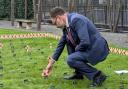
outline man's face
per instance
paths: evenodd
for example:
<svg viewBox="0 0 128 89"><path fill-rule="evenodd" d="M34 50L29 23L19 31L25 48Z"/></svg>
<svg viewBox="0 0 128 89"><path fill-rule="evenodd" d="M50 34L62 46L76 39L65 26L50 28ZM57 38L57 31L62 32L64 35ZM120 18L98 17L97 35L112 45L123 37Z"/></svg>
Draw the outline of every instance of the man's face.
<svg viewBox="0 0 128 89"><path fill-rule="evenodd" d="M58 27L59 28L63 28L65 25L63 18L64 17L57 15L59 16L57 16L54 18L52 18L52 23Z"/></svg>

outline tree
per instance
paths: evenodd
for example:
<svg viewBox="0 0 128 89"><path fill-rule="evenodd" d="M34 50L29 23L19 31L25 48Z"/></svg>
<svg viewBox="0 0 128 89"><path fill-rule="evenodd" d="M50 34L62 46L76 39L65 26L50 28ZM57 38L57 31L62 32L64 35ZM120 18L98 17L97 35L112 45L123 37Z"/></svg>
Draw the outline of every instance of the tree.
<svg viewBox="0 0 128 89"><path fill-rule="evenodd" d="M36 0L33 0L33 6L34 16L34 20L36 20L36 12L37 14L36 10L37 12L36 7Z"/></svg>
<svg viewBox="0 0 128 89"><path fill-rule="evenodd" d="M107 10L108 14L108 18L109 26L111 30L111 32L118 32L118 30L117 30L120 16L121 9L122 5L121 0L108 0L107 3L107 8L108 12Z"/></svg>
<svg viewBox="0 0 128 89"><path fill-rule="evenodd" d="M27 19L27 14L28 10L27 12L28 3L27 5L27 0L25 0L25 19Z"/></svg>
<svg viewBox="0 0 128 89"><path fill-rule="evenodd" d="M38 8L37 19L37 30L40 31L41 30L41 26L42 16L42 0L39 0L38 4Z"/></svg>
<svg viewBox="0 0 128 89"><path fill-rule="evenodd" d="M11 0L11 25L14 26L14 18L15 18L14 14L15 8L14 10L15 6L15 0Z"/></svg>

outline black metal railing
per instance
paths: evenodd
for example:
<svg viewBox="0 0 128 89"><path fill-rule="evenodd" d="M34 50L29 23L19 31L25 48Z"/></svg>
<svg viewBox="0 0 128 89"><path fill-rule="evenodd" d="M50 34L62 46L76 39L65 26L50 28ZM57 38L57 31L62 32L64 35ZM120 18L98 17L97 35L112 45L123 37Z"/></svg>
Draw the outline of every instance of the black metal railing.
<svg viewBox="0 0 128 89"><path fill-rule="evenodd" d="M42 13L43 11L43 19L48 18L49 18L49 13L52 8L56 6L60 6L64 8L69 12L76 12L82 14L86 16L94 22L98 28L107 29L111 29L111 31L116 32L128 31L128 1L126 0L103 0L104 2L102 3L98 1L100 0L43 0ZM117 4L114 4L115 3ZM112 30L113 29L115 30Z"/></svg>

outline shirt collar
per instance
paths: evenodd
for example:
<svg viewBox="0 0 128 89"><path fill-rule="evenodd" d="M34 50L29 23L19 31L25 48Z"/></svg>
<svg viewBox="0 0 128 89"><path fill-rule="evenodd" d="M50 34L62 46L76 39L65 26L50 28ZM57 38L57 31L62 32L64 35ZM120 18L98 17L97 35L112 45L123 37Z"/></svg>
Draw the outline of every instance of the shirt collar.
<svg viewBox="0 0 128 89"><path fill-rule="evenodd" d="M69 27L68 18L68 14L66 17L66 27Z"/></svg>

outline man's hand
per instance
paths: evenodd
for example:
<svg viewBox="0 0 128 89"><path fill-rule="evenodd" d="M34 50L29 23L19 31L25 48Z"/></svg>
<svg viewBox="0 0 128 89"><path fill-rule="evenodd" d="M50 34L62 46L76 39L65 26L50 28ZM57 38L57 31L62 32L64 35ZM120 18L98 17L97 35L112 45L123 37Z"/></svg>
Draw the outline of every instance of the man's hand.
<svg viewBox="0 0 128 89"><path fill-rule="evenodd" d="M2 45L4 44L0 43L0 49L4 46Z"/></svg>
<svg viewBox="0 0 128 89"><path fill-rule="evenodd" d="M43 70L42 75L42 76L47 77L49 76L52 70L53 65L55 61L50 57L48 59L48 63L47 67Z"/></svg>
<svg viewBox="0 0 128 89"><path fill-rule="evenodd" d="M42 76L47 77L49 76L52 70L52 66L48 64L46 68L46 69L43 70Z"/></svg>

